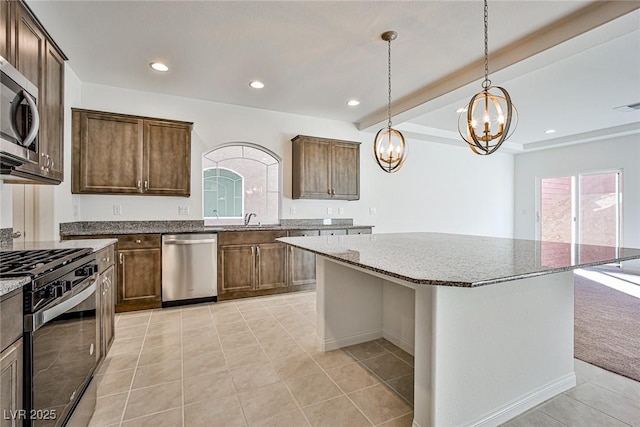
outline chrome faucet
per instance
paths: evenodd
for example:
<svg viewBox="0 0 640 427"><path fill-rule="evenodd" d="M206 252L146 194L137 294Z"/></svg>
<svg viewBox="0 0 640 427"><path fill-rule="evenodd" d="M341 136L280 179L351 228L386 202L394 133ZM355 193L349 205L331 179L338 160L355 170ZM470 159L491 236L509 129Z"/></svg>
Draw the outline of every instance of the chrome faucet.
<svg viewBox="0 0 640 427"><path fill-rule="evenodd" d="M252 217L256 217L258 216L254 213L246 213L244 219L244 224L245 226L249 225L249 223Z"/></svg>

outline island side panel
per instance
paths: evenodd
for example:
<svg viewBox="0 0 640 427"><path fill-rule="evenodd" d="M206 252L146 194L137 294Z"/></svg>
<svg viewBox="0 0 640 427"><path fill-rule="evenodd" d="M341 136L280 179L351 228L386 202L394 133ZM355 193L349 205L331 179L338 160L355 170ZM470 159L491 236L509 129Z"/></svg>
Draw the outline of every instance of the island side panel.
<svg viewBox="0 0 640 427"><path fill-rule="evenodd" d="M416 290L416 320L431 318L432 344L422 341L416 345L416 390L426 388L430 390L432 399L429 405L415 404L415 424L422 427L446 425L497 425L574 386L576 382L573 366L573 329L574 313L573 272L564 272L473 288L437 287L431 292ZM430 356L431 374L417 367L420 360L427 361ZM418 325L417 335L421 333Z"/></svg>
<svg viewBox="0 0 640 427"><path fill-rule="evenodd" d="M383 279L362 272L333 261L321 256L316 256L317 331L320 347L323 352L380 338L383 336L383 310L382 306L383 284Z"/></svg>

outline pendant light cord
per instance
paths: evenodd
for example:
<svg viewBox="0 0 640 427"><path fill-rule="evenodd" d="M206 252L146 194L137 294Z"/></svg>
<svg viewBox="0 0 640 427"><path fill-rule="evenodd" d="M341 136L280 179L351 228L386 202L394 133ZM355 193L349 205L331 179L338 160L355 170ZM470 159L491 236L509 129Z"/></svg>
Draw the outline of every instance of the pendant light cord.
<svg viewBox="0 0 640 427"><path fill-rule="evenodd" d="M392 128L391 111L391 39L389 39L388 42L388 128Z"/></svg>
<svg viewBox="0 0 640 427"><path fill-rule="evenodd" d="M485 71L484 80L482 86L485 90L487 88L492 84L488 77L489 72L488 59L488 0L484 0L484 65Z"/></svg>

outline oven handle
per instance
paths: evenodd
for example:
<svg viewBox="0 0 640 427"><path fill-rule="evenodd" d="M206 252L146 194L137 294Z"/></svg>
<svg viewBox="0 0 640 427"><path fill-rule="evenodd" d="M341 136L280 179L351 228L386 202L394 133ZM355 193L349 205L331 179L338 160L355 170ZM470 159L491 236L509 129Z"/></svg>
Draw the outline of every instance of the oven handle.
<svg viewBox="0 0 640 427"><path fill-rule="evenodd" d="M33 332L37 330L42 326L90 297L96 290L96 286L98 274L96 272L89 278L90 282L83 290L76 294L68 297L62 297L62 300L49 309L34 313L34 314L25 316L25 329L29 332Z"/></svg>

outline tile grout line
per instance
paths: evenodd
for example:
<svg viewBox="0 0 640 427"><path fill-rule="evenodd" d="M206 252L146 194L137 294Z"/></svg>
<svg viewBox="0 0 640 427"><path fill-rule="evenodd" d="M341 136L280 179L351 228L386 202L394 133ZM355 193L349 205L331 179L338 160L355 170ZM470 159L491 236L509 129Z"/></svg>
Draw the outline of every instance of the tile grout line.
<svg viewBox="0 0 640 427"><path fill-rule="evenodd" d="M144 335L141 347L140 347L138 356L131 381L129 385L129 388L127 392L127 397L123 408L121 417L119 425L122 426L129 401L131 391L136 374L142 351L144 346L144 342L146 339L146 335L149 329L150 322L152 314L150 312L147 322L147 328Z"/></svg>

